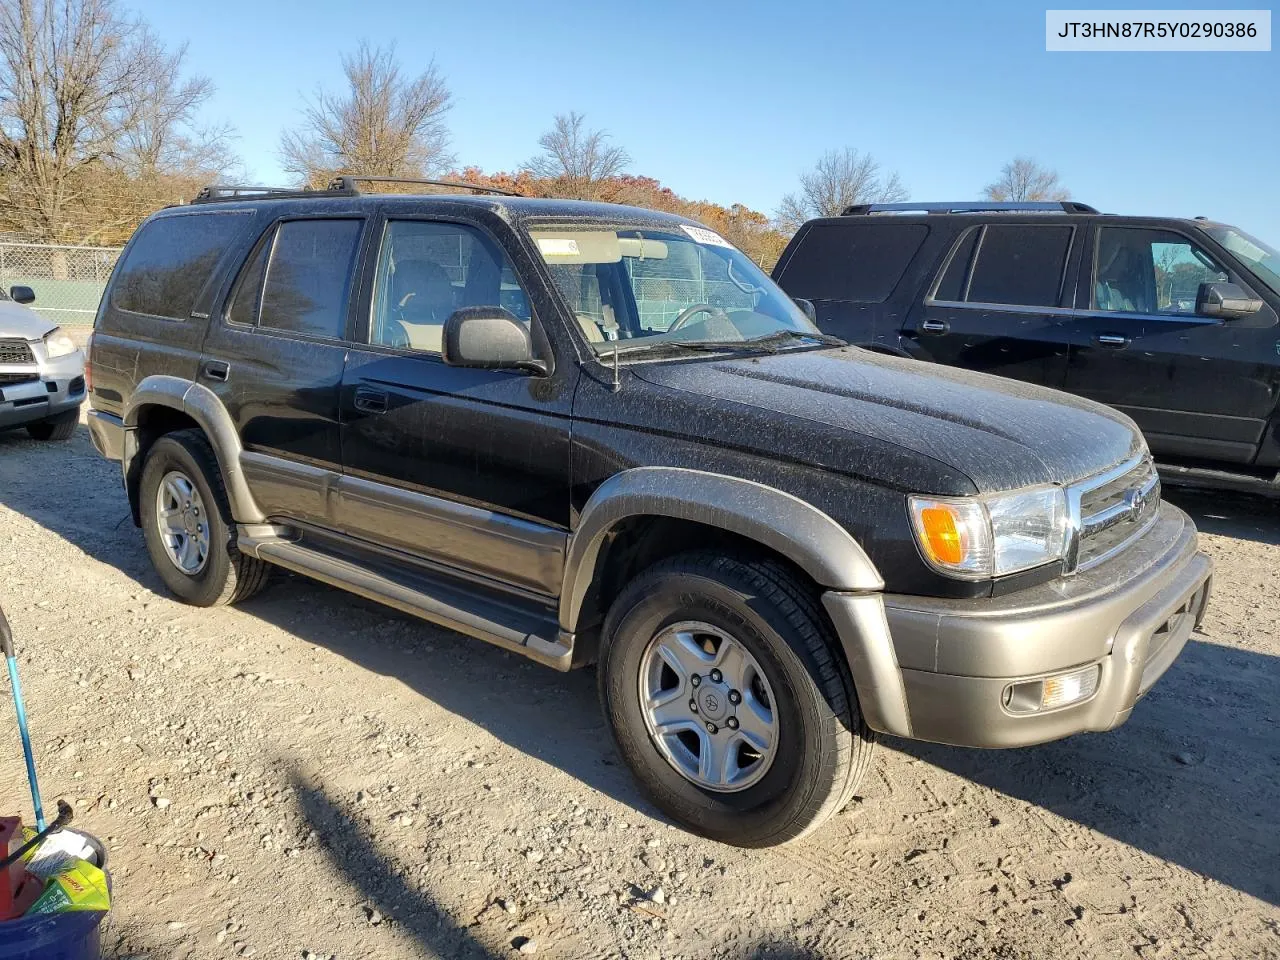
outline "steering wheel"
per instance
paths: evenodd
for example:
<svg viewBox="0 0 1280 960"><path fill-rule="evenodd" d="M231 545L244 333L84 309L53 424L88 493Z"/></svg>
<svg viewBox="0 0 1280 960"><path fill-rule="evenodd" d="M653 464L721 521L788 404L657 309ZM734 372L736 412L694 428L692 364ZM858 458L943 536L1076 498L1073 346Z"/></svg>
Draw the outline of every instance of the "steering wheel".
<svg viewBox="0 0 1280 960"><path fill-rule="evenodd" d="M681 311L674 320L668 330L669 333L677 330L689 323L691 319L701 313L715 314L720 311L717 308L705 303L698 303L690 306Z"/></svg>

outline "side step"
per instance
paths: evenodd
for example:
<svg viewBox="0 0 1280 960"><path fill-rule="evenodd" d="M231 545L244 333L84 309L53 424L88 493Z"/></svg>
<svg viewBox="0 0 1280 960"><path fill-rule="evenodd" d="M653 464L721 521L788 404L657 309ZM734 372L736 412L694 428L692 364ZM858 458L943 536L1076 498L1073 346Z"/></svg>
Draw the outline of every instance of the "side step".
<svg viewBox="0 0 1280 960"><path fill-rule="evenodd" d="M1270 479L1251 474L1231 472L1217 469L1156 463L1162 481L1171 486L1185 486L1238 491L1280 497L1280 472Z"/></svg>
<svg viewBox="0 0 1280 960"><path fill-rule="evenodd" d="M352 543L268 525L242 525L238 537L241 551L285 568L357 594L437 624L521 654L557 670L569 671L573 657L573 636L560 631L554 608L407 561L399 564L378 552Z"/></svg>

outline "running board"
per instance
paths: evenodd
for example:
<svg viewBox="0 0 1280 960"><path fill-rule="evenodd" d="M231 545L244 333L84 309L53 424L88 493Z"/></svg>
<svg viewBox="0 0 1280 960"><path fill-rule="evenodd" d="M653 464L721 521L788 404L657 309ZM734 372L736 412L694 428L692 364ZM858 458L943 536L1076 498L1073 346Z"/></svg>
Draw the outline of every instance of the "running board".
<svg viewBox="0 0 1280 960"><path fill-rule="evenodd" d="M371 551L363 551L353 545L338 549L328 548L327 537L314 546L308 545L305 533L300 540L296 531L270 525L241 525L239 532L240 551L426 620L523 655L560 671L570 670L573 657L573 636L560 631L554 611L434 570L389 562Z"/></svg>
<svg viewBox="0 0 1280 960"><path fill-rule="evenodd" d="M1273 496L1280 496L1280 473L1270 479L1249 474L1228 472L1224 470L1157 463L1157 467L1161 478L1166 484L1229 490Z"/></svg>

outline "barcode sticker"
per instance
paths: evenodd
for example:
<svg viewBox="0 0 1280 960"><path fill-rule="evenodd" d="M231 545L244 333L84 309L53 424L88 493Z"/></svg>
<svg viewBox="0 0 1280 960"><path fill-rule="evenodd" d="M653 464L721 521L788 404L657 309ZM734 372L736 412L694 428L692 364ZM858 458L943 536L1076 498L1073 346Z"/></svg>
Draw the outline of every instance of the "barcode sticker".
<svg viewBox="0 0 1280 960"><path fill-rule="evenodd" d="M718 234L711 230L699 227L694 227L681 224L680 228L686 235L699 244L718 246L732 249L732 245Z"/></svg>

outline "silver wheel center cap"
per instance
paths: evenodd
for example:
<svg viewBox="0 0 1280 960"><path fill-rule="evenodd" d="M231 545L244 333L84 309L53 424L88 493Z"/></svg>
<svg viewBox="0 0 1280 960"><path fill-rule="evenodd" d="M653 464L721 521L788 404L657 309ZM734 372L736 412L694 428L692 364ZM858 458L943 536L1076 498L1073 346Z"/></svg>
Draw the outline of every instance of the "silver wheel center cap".
<svg viewBox="0 0 1280 960"><path fill-rule="evenodd" d="M715 721L722 719L728 712L729 702L726 690L715 687L704 686L699 693L698 701L700 711L707 719Z"/></svg>

